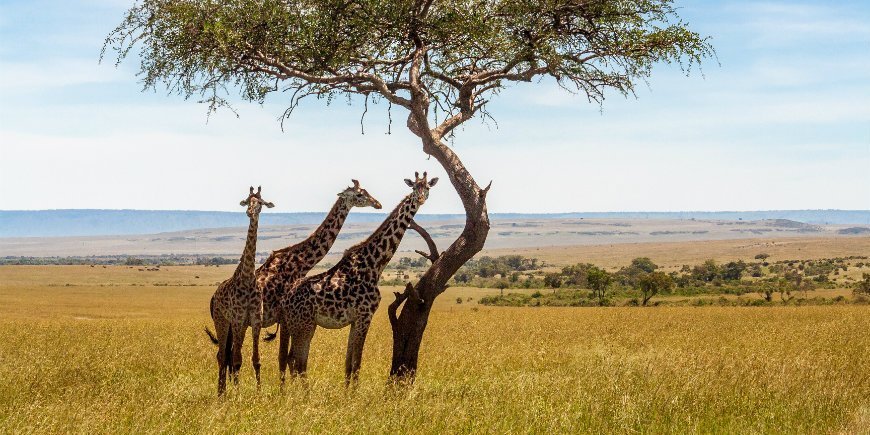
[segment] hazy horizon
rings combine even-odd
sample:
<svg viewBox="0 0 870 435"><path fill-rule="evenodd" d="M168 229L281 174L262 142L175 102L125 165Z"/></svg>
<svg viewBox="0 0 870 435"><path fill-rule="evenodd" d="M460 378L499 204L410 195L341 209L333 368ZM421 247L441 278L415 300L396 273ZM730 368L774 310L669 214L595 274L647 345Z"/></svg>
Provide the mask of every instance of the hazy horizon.
<svg viewBox="0 0 870 435"><path fill-rule="evenodd" d="M488 215L544 215L624 213L629 214L647 213L656 214L683 213L751 213L774 212L865 212L870 213L870 209L809 208L795 209L771 209L733 210L722 209L704 210L577 210L553 211L490 211ZM245 214L244 210L219 210L197 209L154 209L132 208L47 208L43 209L0 209L0 212L40 212L63 211L130 211L153 212L193 212L216 213L236 213ZM308 214L325 213L330 210L328 209L314 210L264 211L263 214ZM389 213L389 209L376 210L367 208L362 209L356 208L353 213L380 215L385 215ZM420 212L419 215L465 215L460 212L430 213Z"/></svg>
<svg viewBox="0 0 870 435"><path fill-rule="evenodd" d="M16 211L0 210L0 237L58 237L88 235L147 234L202 229L246 227L249 221L244 212L180 210L118 210L68 209L66 210ZM860 210L768 210L764 211L667 211L528 213L489 213L493 222L516 221L521 228L530 223L560 220L571 220L654 221L685 221L689 220L744 223L782 220L811 224L836 225L870 225L870 211ZM327 211L293 212L275 212L271 210L260 215L260 227L287 225L318 225L323 219ZM347 223L380 223L389 211L364 209L350 213ZM462 214L419 213L415 219L422 223L441 222L463 223L466 216Z"/></svg>

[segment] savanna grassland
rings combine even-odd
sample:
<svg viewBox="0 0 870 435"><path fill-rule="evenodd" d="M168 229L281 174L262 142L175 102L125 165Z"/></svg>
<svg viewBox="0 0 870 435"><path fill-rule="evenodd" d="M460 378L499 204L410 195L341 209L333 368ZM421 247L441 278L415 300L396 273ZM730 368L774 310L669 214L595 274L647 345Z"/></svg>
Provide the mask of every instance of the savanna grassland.
<svg viewBox="0 0 870 435"><path fill-rule="evenodd" d="M343 363L347 332L319 329L314 339L308 380L291 382L282 390L278 388L276 343L262 344L263 388L258 394L254 385L248 338L240 383L222 400L215 399L216 375L215 351L201 329L210 323L206 308L215 283L232 274L233 267L173 266L150 271L122 266L0 266L0 431L8 433L57 432L314 432L393 433L421 432L558 433L696 432L711 433L870 433L870 307L862 305L735 307L684 307L508 308L479 306L475 300L496 290L455 287L439 298L427 329L418 381L411 387L387 386L391 339L385 306L393 289L384 288L385 298L367 341L359 386L347 390L343 385Z"/></svg>

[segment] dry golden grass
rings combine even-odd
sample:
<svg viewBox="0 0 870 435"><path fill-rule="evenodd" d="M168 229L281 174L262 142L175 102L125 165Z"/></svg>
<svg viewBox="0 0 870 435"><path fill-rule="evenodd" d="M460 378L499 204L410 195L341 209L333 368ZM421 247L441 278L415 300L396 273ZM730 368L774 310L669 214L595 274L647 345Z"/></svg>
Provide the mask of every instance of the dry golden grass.
<svg viewBox="0 0 870 435"><path fill-rule="evenodd" d="M216 374L215 350L204 335L211 284L230 274L233 268L170 267L158 272L142 272L124 267L0 267L0 433L225 432L434 433L438 432L543 433L715 432L719 433L869 433L870 422L870 306L726 308L494 308L454 303L457 296L478 298L487 290L452 288L440 298L427 330L418 382L407 390L386 387L391 332L382 306L368 339L359 387L348 390L343 387L343 358L347 332L319 329L313 344L309 379L278 388L275 343L262 345L264 388L257 394L249 361L250 341L246 345L241 383L222 400L214 398Z"/></svg>

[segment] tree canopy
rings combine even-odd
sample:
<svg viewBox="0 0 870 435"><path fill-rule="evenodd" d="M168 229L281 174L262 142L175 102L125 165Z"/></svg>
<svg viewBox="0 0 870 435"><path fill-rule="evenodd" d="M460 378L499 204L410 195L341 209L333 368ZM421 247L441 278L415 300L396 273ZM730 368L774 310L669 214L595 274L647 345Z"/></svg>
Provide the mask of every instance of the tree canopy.
<svg viewBox="0 0 870 435"><path fill-rule="evenodd" d="M596 102L603 100L606 87L631 94L637 80L647 77L656 62L679 62L687 69L714 53L707 39L689 30L679 18L671 0L447 0L443 1L425 0L241 0L221 1L199 0L145 0L130 9L122 23L109 35L103 48L117 51L119 62L138 47L143 81L146 88L165 87L185 97L200 97L214 108L225 105L227 95L238 90L246 100L262 102L270 92L289 90L288 115L301 97L318 96L330 99L343 94L372 95L411 110L415 92L435 109L443 114L432 130L441 138L485 107L488 96L515 81L529 81L538 76L551 76L565 88L583 93Z"/></svg>

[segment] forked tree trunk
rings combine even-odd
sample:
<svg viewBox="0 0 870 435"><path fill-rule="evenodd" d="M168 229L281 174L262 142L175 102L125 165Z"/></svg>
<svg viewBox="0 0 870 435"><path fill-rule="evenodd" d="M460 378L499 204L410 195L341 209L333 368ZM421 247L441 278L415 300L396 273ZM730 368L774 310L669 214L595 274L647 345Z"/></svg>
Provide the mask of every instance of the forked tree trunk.
<svg viewBox="0 0 870 435"><path fill-rule="evenodd" d="M389 306L389 313L393 334L393 348L390 378L412 383L417 372L419 352L434 300L448 287L448 280L469 260L483 248L490 226L485 200L489 187L481 189L453 151L436 136L428 134L417 134L423 141L423 148L426 153L436 158L443 167L453 186L463 203L466 214L465 228L461 234L443 253L439 253L426 234L431 253L428 257L433 263L421 277L416 286L408 285L404 293L396 293L396 300ZM401 313L397 315L396 311L402 305ZM412 127L412 132L419 133Z"/></svg>
<svg viewBox="0 0 870 435"><path fill-rule="evenodd" d="M482 249L489 229L488 217L485 206L479 215L466 217L466 227L462 234L430 267L422 276L415 287L407 287L405 294L397 295L397 299L390 308L390 314L393 333L393 350L390 374L391 378L412 381L416 374L420 347L434 300L447 288L447 283L457 270ZM395 315L395 309L404 301L400 315Z"/></svg>

